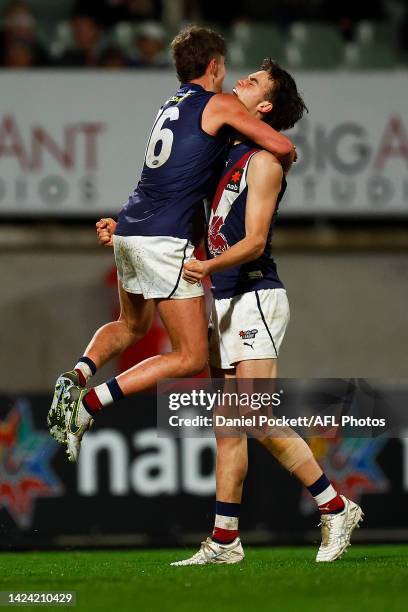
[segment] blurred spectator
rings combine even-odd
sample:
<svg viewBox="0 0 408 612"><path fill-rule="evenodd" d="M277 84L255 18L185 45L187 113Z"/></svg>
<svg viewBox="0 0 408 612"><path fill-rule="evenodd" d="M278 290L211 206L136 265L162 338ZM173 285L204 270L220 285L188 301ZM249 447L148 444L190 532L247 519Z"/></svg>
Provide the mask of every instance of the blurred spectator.
<svg viewBox="0 0 408 612"><path fill-rule="evenodd" d="M129 61L122 49L116 46L112 45L104 50L101 56L99 66L108 69L121 69L129 67Z"/></svg>
<svg viewBox="0 0 408 612"><path fill-rule="evenodd" d="M24 40L13 39L6 47L4 58L4 67L14 69L25 69L35 67L35 53L32 45Z"/></svg>
<svg viewBox="0 0 408 612"><path fill-rule="evenodd" d="M218 0L186 0L185 4L186 16L189 19L196 21L204 21L211 24L219 24L224 27L227 27L243 17L247 17L243 10L243 0L235 0L232 7L228 2L221 2Z"/></svg>
<svg viewBox="0 0 408 612"><path fill-rule="evenodd" d="M363 20L376 21L382 20L386 17L383 0L370 0L370 2L358 2L355 0L342 0L342 2L333 2L333 0L324 0L321 10L321 19L333 22L338 26L341 34L346 41L353 40L355 33L355 28L359 21Z"/></svg>
<svg viewBox="0 0 408 612"><path fill-rule="evenodd" d="M93 17L86 14L75 14L71 21L71 25L74 47L68 50L62 55L57 63L61 66L66 67L91 67L98 66L103 48L104 41L103 37L104 31L102 27Z"/></svg>
<svg viewBox="0 0 408 612"><path fill-rule="evenodd" d="M298 21L306 21L319 20L321 17L320 12L321 0L278 0L276 7L276 19L281 25L286 26Z"/></svg>
<svg viewBox="0 0 408 612"><path fill-rule="evenodd" d="M408 7L406 4L401 7L402 9L399 16L398 33L398 43L399 49L405 58L408 59Z"/></svg>
<svg viewBox="0 0 408 612"><path fill-rule="evenodd" d="M169 61L165 53L166 47L165 32L160 24L153 22L146 22L139 27L135 39L135 48L136 54L131 61L132 66L140 68L165 68L169 66Z"/></svg>
<svg viewBox="0 0 408 612"><path fill-rule="evenodd" d="M85 13L91 16L97 21L107 27L114 25L119 22L124 21L133 21L160 20L162 13L162 4L161 0L76 0L73 10L73 14L81 14Z"/></svg>
<svg viewBox="0 0 408 612"><path fill-rule="evenodd" d="M36 29L36 21L30 8L24 1L13 1L6 7L3 22L3 28L0 34L0 65L4 67L36 67L48 65L49 59L46 50L38 40Z"/></svg>
<svg viewBox="0 0 408 612"><path fill-rule="evenodd" d="M385 18L384 0L370 0L369 2L354 0L301 0L235 0L234 5L216 0L185 0L186 15L191 18L197 15L209 23L217 23L223 26L230 26L235 22L243 19L253 21L270 21L283 26L287 26L296 21L328 21L337 24L343 37L348 40L353 37L355 24L361 20L380 20Z"/></svg>
<svg viewBox="0 0 408 612"><path fill-rule="evenodd" d="M270 0L267 2L264 0L236 0L232 8L230 4L226 3L222 3L218 0L188 0L186 5L189 16L194 13L199 5L202 18L206 21L212 23L217 23L225 27L229 26L236 22L241 20L260 21L266 20L279 24L286 25L294 21L307 19L315 13L316 3L321 0Z"/></svg>
<svg viewBox="0 0 408 612"><path fill-rule="evenodd" d="M399 32L399 45L402 52L406 55L408 55L408 11L407 13L402 21Z"/></svg>

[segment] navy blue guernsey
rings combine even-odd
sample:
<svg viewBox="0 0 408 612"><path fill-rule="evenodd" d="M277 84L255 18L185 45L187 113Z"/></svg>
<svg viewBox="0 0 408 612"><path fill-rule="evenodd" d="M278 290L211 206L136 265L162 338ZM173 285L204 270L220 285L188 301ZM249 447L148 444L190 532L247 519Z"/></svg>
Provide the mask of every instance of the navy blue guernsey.
<svg viewBox="0 0 408 612"><path fill-rule="evenodd" d="M144 165L139 183L120 213L115 234L122 236L171 236L192 240L192 220L206 198L212 198L226 155L227 139L225 133L215 136L210 136L203 131L201 124L203 110L214 93L205 90L198 84L184 84L161 108L152 129L146 150Z"/></svg>
<svg viewBox="0 0 408 612"><path fill-rule="evenodd" d="M213 201L208 231L207 250L209 258L216 257L245 237L245 214L248 189L246 179L248 167L250 160L260 149L246 143L241 143L230 148L228 152L229 158L219 184ZM217 299L230 298L244 293L261 289L284 287L277 273L277 268L271 254L272 248L272 232L280 202L286 189L286 180L284 177L270 227L264 251L258 259L211 275L213 295Z"/></svg>

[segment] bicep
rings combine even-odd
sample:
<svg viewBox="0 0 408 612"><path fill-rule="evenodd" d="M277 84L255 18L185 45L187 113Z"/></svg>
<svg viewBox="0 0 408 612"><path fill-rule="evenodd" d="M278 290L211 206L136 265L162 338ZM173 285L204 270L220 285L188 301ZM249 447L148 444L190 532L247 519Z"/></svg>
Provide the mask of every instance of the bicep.
<svg viewBox="0 0 408 612"><path fill-rule="evenodd" d="M266 239L276 206L279 193L281 188L282 172L281 168L277 164L273 164L274 168L270 169L265 163L261 169L252 168L252 177L248 176L248 190L246 207L245 222L246 236L260 237Z"/></svg>

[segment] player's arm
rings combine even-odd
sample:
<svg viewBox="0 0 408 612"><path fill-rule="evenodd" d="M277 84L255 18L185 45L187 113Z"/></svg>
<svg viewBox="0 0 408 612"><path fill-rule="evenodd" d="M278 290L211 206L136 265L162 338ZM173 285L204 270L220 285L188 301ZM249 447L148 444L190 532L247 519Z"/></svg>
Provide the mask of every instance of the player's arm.
<svg viewBox="0 0 408 612"><path fill-rule="evenodd" d="M295 154L295 147L289 138L274 129L264 122L250 115L248 111L234 94L222 93L214 95L208 103L204 110L202 121L202 126L205 131L215 135L223 125L228 125L277 157L282 164L286 165L294 160Z"/></svg>
<svg viewBox="0 0 408 612"><path fill-rule="evenodd" d="M189 283L196 283L207 275L249 262L261 256L264 251L273 214L275 210L277 200L281 187L283 172L281 165L270 153L263 151L255 154L249 165L247 177L248 193L247 197L245 223L245 237L223 253L213 259L204 261L194 260L185 264L183 276Z"/></svg>
<svg viewBox="0 0 408 612"><path fill-rule="evenodd" d="M113 235L116 228L117 222L110 218L101 218L96 224L96 228L98 239L100 245L109 247L113 246Z"/></svg>

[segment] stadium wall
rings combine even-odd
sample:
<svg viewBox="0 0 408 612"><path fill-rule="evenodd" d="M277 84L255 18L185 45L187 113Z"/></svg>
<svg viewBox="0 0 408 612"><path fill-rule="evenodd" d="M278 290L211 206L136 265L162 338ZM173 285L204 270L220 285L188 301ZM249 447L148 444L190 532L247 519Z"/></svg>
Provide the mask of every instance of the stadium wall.
<svg viewBox="0 0 408 612"><path fill-rule="evenodd" d="M291 320L282 349L280 361L280 376L288 377L405 377L408 334L406 322L408 253L334 253L306 251L293 253L277 253L278 268L287 288L291 305ZM52 386L57 374L73 364L90 339L96 328L116 316L118 307L112 252L98 247L76 252L49 252L25 251L0 254L0 276L3 280L0 295L0 338L2 361L0 372L0 390L4 392L47 392ZM169 348L160 325L157 321L148 341L150 352L165 351ZM146 345L142 345L142 351L133 354L132 359L137 360L145 356ZM115 370L107 367L98 375L104 379ZM76 233L70 230L72 239Z"/></svg>

